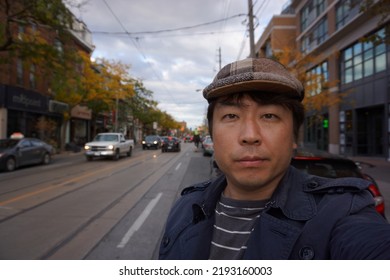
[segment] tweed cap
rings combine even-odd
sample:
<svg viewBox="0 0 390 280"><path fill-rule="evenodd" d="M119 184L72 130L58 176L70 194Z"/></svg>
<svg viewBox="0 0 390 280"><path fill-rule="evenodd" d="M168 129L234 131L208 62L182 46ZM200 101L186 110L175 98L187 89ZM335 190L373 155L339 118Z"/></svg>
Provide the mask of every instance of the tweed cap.
<svg viewBox="0 0 390 280"><path fill-rule="evenodd" d="M258 91L259 93L264 92L286 93L302 102L304 95L304 89L300 81L295 78L282 64L274 60L266 58L249 58L228 64L219 71L211 84L206 87L203 91L203 96L209 101L214 98L230 94L242 92L249 92Z"/></svg>

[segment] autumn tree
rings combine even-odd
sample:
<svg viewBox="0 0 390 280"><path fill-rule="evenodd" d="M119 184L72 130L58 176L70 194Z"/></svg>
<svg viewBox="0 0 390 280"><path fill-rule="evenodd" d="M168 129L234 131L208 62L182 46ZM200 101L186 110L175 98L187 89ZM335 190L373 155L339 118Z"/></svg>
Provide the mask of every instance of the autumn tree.
<svg viewBox="0 0 390 280"><path fill-rule="evenodd" d="M379 28L379 26L385 26L385 36L380 36L380 34L374 34L362 39L364 40L373 42L377 44L383 43L390 44L390 0L364 0L362 1L352 1L351 6L359 5L360 11L364 13L368 13L373 16L379 16L379 20L377 24Z"/></svg>
<svg viewBox="0 0 390 280"><path fill-rule="evenodd" d="M275 54L275 58L284 65L301 81L305 88L305 97L303 101L306 111L317 112L319 116L322 111L341 103L343 99L348 93L336 93L331 92L331 88L336 87L340 80L330 80L326 77L321 72L315 71L316 62L323 61L321 55L309 54L304 54L294 49L288 48L284 48L282 51Z"/></svg>
<svg viewBox="0 0 390 280"><path fill-rule="evenodd" d="M153 92L145 88L141 80L134 79L133 81L135 93L130 103L131 109L135 118L139 119L143 124L145 133L150 135L153 131L153 123L156 122L161 127L163 131L167 131L170 129L175 129L180 127L179 123L169 114L166 112L161 111L158 107L158 102L153 99Z"/></svg>
<svg viewBox="0 0 390 280"><path fill-rule="evenodd" d="M53 44L47 35L48 33L55 34L59 41L65 44L70 40L69 28L71 29L74 18L65 4L72 5L71 1L53 0L0 0L0 17L4 17L0 24L0 63L9 63L13 58L17 57L28 63L33 63L43 69L48 73L59 66L63 66L62 61L66 55L68 60L73 54L65 51L57 44Z"/></svg>

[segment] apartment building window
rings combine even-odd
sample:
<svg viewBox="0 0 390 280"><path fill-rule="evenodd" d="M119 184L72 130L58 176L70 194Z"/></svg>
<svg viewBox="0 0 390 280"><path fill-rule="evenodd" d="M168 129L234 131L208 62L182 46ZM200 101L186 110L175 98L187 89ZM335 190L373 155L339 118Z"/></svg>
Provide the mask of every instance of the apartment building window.
<svg viewBox="0 0 390 280"><path fill-rule="evenodd" d="M29 80L30 84L30 88L32 89L36 89L36 66L33 64L31 64L30 67Z"/></svg>
<svg viewBox="0 0 390 280"><path fill-rule="evenodd" d="M273 56L273 52L270 40L266 42L264 51L265 55L265 57L269 58Z"/></svg>
<svg viewBox="0 0 390 280"><path fill-rule="evenodd" d="M18 58L20 59L17 59L16 64L16 68L17 76L16 74L17 81L16 81L18 85L23 85L23 63L22 59Z"/></svg>
<svg viewBox="0 0 390 280"><path fill-rule="evenodd" d="M346 84L363 78L368 77L376 73L386 70L386 47L385 43L375 44L371 42L358 42L343 51L341 55L341 80L343 84ZM385 38L385 30L381 29L375 34L381 38Z"/></svg>
<svg viewBox="0 0 390 280"><path fill-rule="evenodd" d="M325 0L309 0L302 9L300 13L301 32L304 32L308 26L316 20L320 14L324 12L325 8Z"/></svg>
<svg viewBox="0 0 390 280"><path fill-rule="evenodd" d="M22 41L23 39L23 37L25 33L25 26L20 24L18 26L18 35L17 35L19 40Z"/></svg>
<svg viewBox="0 0 390 280"><path fill-rule="evenodd" d="M359 13L359 6L360 8L359 2L361 1L355 0L341 0L336 6L336 30L338 30L351 20L353 17Z"/></svg>
<svg viewBox="0 0 390 280"><path fill-rule="evenodd" d="M60 55L64 54L63 53L63 45L61 41L57 39L55 39L54 44L55 47Z"/></svg>
<svg viewBox="0 0 390 280"><path fill-rule="evenodd" d="M313 96L321 93L326 86L326 84L329 80L328 65L328 63L329 62L325 61L320 64L306 72L306 89L307 93L309 96Z"/></svg>
<svg viewBox="0 0 390 280"><path fill-rule="evenodd" d="M308 32L305 36L302 37L301 44L301 50L304 54L305 53L309 52L322 43L328 38L328 22L327 17L324 17L314 26L312 30Z"/></svg>

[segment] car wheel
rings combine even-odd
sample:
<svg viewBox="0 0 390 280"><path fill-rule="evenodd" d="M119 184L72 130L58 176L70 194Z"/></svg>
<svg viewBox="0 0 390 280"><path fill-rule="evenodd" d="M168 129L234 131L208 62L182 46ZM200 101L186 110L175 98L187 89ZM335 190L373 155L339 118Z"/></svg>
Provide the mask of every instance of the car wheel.
<svg viewBox="0 0 390 280"><path fill-rule="evenodd" d="M87 161L92 161L93 159L93 157L91 156L86 156Z"/></svg>
<svg viewBox="0 0 390 280"><path fill-rule="evenodd" d="M132 147L130 147L128 153L127 151L127 156L130 157L131 157L132 153Z"/></svg>
<svg viewBox="0 0 390 280"><path fill-rule="evenodd" d="M120 155L118 150L117 151L116 149L115 154L113 157L114 162L115 161L119 160Z"/></svg>
<svg viewBox="0 0 390 280"><path fill-rule="evenodd" d="M7 159L5 165L6 170L9 171L14 171L16 168L16 163L15 158L11 157Z"/></svg>
<svg viewBox="0 0 390 280"><path fill-rule="evenodd" d="M51 157L49 153L45 153L42 160L42 164L46 165L50 163L51 161Z"/></svg>

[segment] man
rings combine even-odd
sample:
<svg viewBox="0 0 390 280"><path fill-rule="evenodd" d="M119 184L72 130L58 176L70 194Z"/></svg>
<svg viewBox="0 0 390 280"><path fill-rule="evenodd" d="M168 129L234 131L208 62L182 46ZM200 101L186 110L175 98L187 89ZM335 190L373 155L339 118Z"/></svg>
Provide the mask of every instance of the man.
<svg viewBox="0 0 390 280"><path fill-rule="evenodd" d="M290 161L297 144L298 132L304 118L304 111L301 102L304 97L303 85L279 63L265 58L243 60L226 65L217 75L212 83L204 89L204 96L209 103L208 114L209 128L214 144L214 156L219 167L224 174L211 182L202 183L185 189L170 213L160 248L160 259L390 259L390 226L384 218L375 211L373 198L367 190L369 182L357 178L328 179L305 174L290 165Z"/></svg>

